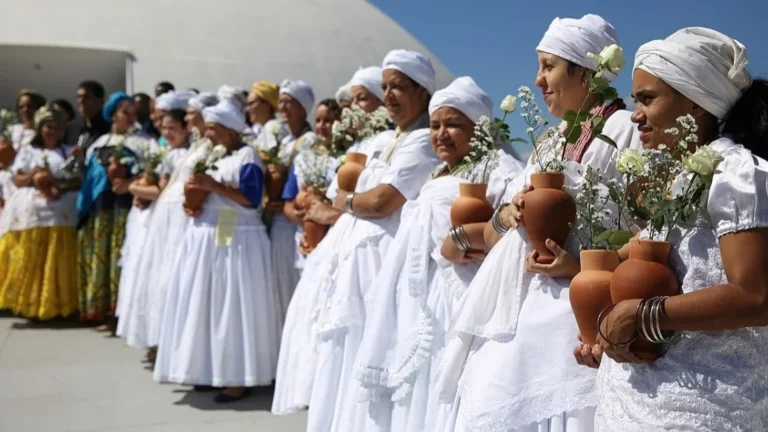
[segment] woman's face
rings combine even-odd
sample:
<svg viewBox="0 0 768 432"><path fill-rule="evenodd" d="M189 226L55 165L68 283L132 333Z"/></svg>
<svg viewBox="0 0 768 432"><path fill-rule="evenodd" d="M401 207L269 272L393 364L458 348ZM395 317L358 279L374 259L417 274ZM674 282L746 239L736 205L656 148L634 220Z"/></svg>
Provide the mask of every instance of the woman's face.
<svg viewBox="0 0 768 432"><path fill-rule="evenodd" d="M161 125L161 132L167 143L171 148L181 148L185 146L188 140L189 132L183 127L182 123L170 116L166 115L163 119Z"/></svg>
<svg viewBox="0 0 768 432"><path fill-rule="evenodd" d="M359 107L365 112L369 114L373 112L381 106L382 106L382 102L371 92L366 88L362 86L353 86L350 90L352 105L355 105Z"/></svg>
<svg viewBox="0 0 768 432"><path fill-rule="evenodd" d="M58 122L54 120L50 120L45 122L41 127L40 131L44 146L47 148L54 148L59 145L59 141L61 137L61 128Z"/></svg>
<svg viewBox="0 0 768 432"><path fill-rule="evenodd" d="M115 128L115 132L120 133L125 133L135 125L137 116L135 103L131 100L125 100L120 103L113 116L113 127Z"/></svg>
<svg viewBox="0 0 768 432"><path fill-rule="evenodd" d="M234 131L218 123L206 122L205 125L205 136L209 139L216 145L221 144L228 148L233 148L237 140L238 134Z"/></svg>
<svg viewBox="0 0 768 432"><path fill-rule="evenodd" d="M586 69L577 66L569 75L568 70L568 61L558 56L542 52L538 52L539 67L535 83L541 90L550 114L561 119L568 110L578 111L588 94L585 77Z"/></svg>
<svg viewBox="0 0 768 432"><path fill-rule="evenodd" d="M162 124L162 120L166 113L167 112L163 110L158 108L154 108L150 117L154 127L158 130L160 130Z"/></svg>
<svg viewBox="0 0 768 432"><path fill-rule="evenodd" d="M384 104L387 108L389 113L395 124L402 128L409 126L426 108L428 99L428 95L425 89L414 82L404 74L398 71L390 69L385 69L382 74L382 88L384 96Z"/></svg>
<svg viewBox="0 0 768 432"><path fill-rule="evenodd" d="M430 118L430 139L433 149L440 160L448 163L451 168L459 164L465 156L469 155L470 147L470 141L474 134L474 130L475 124L464 114L455 108L449 107L442 107L434 112Z"/></svg>
<svg viewBox="0 0 768 432"><path fill-rule="evenodd" d="M326 139L330 137L333 123L337 120L332 111L327 105L318 105L315 111L314 130L317 135Z"/></svg>
<svg viewBox="0 0 768 432"><path fill-rule="evenodd" d="M636 102L635 110L630 120L638 124L638 129L641 133L640 138L645 148L649 149L656 148L662 144L669 146L677 140L671 135L664 132L668 129L677 127L677 118L689 114L695 114L696 105L691 101L658 78L643 70L637 69L633 74L632 95Z"/></svg>
<svg viewBox="0 0 768 432"><path fill-rule="evenodd" d="M203 133L205 129L205 123L201 113L189 105L186 110L185 122L187 123L187 130L191 133L194 129L198 129L199 132Z"/></svg>
<svg viewBox="0 0 768 432"><path fill-rule="evenodd" d="M268 102L255 93L250 92L246 100L246 113L251 124L264 124L274 116L272 109Z"/></svg>
<svg viewBox="0 0 768 432"><path fill-rule="evenodd" d="M284 122L289 123L307 119L306 118L307 113L298 101L290 95L284 93L280 95L278 102L278 109Z"/></svg>
<svg viewBox="0 0 768 432"><path fill-rule="evenodd" d="M40 107L36 107L33 102L31 97L27 95L24 95L19 98L17 108L19 119L22 123L29 123L33 122L35 111Z"/></svg>

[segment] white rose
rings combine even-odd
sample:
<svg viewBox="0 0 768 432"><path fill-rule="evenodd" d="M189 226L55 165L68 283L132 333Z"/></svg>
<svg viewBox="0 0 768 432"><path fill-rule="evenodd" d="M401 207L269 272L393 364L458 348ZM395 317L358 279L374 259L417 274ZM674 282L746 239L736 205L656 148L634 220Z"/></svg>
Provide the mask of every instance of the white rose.
<svg viewBox="0 0 768 432"><path fill-rule="evenodd" d="M507 95L502 101L500 106L501 110L505 112L506 113L510 113L514 111L515 111L516 107L516 97L515 97L511 95Z"/></svg>
<svg viewBox="0 0 768 432"><path fill-rule="evenodd" d="M599 56L602 64L607 65L610 70L616 72L620 70L624 66L625 62L622 48L616 44L612 44L604 48L601 52Z"/></svg>
<svg viewBox="0 0 768 432"><path fill-rule="evenodd" d="M227 152L227 150L225 146L221 145L217 145L212 149L210 158L213 160L217 160L224 156Z"/></svg>
<svg viewBox="0 0 768 432"><path fill-rule="evenodd" d="M282 126L280 123L276 122L274 123L272 123L270 133L271 131L271 134L276 136L280 134L282 130Z"/></svg>
<svg viewBox="0 0 768 432"><path fill-rule="evenodd" d="M684 168L688 171L699 175L707 182L711 181L711 179L718 165L723 159L720 153L708 146L702 146L697 149L695 153L689 156L684 159Z"/></svg>
<svg viewBox="0 0 768 432"><path fill-rule="evenodd" d="M635 176L639 176L643 174L645 170L645 167L648 161L646 157L641 150L635 149L626 149L621 152L618 158L616 166L617 170L622 173Z"/></svg>

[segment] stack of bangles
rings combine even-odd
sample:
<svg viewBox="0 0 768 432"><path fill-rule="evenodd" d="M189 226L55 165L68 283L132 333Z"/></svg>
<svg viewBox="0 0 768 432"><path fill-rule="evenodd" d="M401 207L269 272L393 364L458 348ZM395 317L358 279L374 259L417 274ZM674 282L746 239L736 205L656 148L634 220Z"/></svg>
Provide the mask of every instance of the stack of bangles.
<svg viewBox="0 0 768 432"><path fill-rule="evenodd" d="M458 225L453 227L449 230L449 234L454 244L461 250L465 252L469 251L471 249L471 245L464 229L462 225Z"/></svg>
<svg viewBox="0 0 768 432"><path fill-rule="evenodd" d="M494 213L491 222L493 229L498 233L502 235L506 234L509 231L509 227L504 226L504 225L501 221L500 215L501 211L509 205L509 203L502 204Z"/></svg>
<svg viewBox="0 0 768 432"><path fill-rule="evenodd" d="M636 334L629 341L619 342L614 342L607 338L600 325L603 317L608 311L613 309L616 305L611 305L602 310L598 318L598 332L602 338L612 346L626 346L635 341L637 334L650 342L658 344L668 343L673 339L674 331L662 331L660 323L661 317L666 315L664 307L664 303L668 296L662 296L660 297L652 297L641 301L636 310L635 319Z"/></svg>

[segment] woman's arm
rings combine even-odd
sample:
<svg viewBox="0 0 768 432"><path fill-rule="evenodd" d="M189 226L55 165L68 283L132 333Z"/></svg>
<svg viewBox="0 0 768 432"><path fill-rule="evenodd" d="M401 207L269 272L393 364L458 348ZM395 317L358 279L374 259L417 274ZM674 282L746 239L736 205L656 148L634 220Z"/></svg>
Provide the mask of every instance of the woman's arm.
<svg viewBox="0 0 768 432"><path fill-rule="evenodd" d="M13 181L16 187L26 187L32 185L32 181L34 173L34 171L29 173L25 173L18 171L14 177Z"/></svg>
<svg viewBox="0 0 768 432"><path fill-rule="evenodd" d="M476 259L484 258L488 249L484 237L484 230L486 223L475 223L462 225L467 239L471 247L469 251L463 251L453 240L449 234L445 239L441 247L441 255L447 260L454 263L466 263Z"/></svg>
<svg viewBox="0 0 768 432"><path fill-rule="evenodd" d="M320 200L316 200L311 205L303 219L308 220L324 225L333 225L342 216L343 212Z"/></svg>
<svg viewBox="0 0 768 432"><path fill-rule="evenodd" d="M252 207L251 203L239 189L220 183L207 174L196 174L191 176L187 182L190 187L211 192L231 200L245 207Z"/></svg>
<svg viewBox="0 0 768 432"><path fill-rule="evenodd" d="M529 185L524 187L521 191L514 196L510 203L499 212L499 221L501 225L509 229L517 229L522 223L522 215L521 211L524 206L524 202L523 195L534 188ZM484 238L488 251L504 236L493 228L492 221L489 221L484 228Z"/></svg>
<svg viewBox="0 0 768 432"><path fill-rule="evenodd" d="M159 181L158 184L160 191L163 191L166 187L170 179L170 176L168 175L165 175L161 176Z"/></svg>
<svg viewBox="0 0 768 432"><path fill-rule="evenodd" d="M392 215L404 205L407 200L396 188L389 184L382 184L366 192L354 195L351 207L355 216L373 219L390 217ZM334 207L342 211L346 211L346 198L351 193L339 190L336 198Z"/></svg>
<svg viewBox="0 0 768 432"><path fill-rule="evenodd" d="M283 214L293 223L298 225L302 225L303 223L304 216L306 212L305 210L300 210L295 207L293 200L287 200L283 202Z"/></svg>
<svg viewBox="0 0 768 432"><path fill-rule="evenodd" d="M134 196L146 200L155 201L159 196L161 191L158 185L154 185L150 186L140 185L138 181L132 183L129 187L129 192Z"/></svg>

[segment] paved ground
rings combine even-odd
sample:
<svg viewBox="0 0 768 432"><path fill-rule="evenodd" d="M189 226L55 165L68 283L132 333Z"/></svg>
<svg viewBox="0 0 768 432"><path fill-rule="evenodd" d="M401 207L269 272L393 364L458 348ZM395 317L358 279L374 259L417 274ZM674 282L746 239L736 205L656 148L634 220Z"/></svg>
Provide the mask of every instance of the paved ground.
<svg viewBox="0 0 768 432"><path fill-rule="evenodd" d="M127 347L120 339L109 338L89 328L59 324L54 327L26 326L23 320L0 315L0 432L136 432L263 431L296 432L305 430L306 413L288 417L277 417L270 414L272 389L260 389L250 398L224 407L211 402L213 395L190 392L189 388L172 385L159 385L152 380L150 368L142 360L144 353Z"/></svg>

